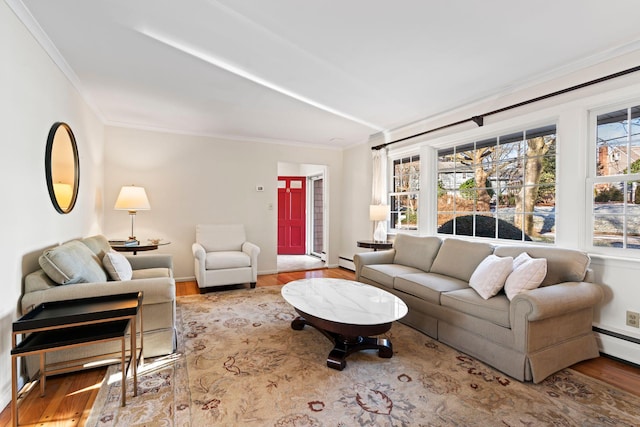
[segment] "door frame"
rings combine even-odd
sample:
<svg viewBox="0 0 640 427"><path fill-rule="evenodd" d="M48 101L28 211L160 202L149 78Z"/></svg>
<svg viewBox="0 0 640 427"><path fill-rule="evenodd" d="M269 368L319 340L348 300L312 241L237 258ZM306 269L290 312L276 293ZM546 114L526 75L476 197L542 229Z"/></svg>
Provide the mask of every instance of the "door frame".
<svg viewBox="0 0 640 427"><path fill-rule="evenodd" d="M330 257L330 210L330 179L329 166L325 164L304 163L279 161L278 164L275 179L277 185L278 176L306 176L307 180L311 176L322 175L323 179L324 202L323 223L323 233L324 259L327 264ZM277 227L278 215L275 215L275 231L277 237ZM275 252L277 257L277 246L278 244L276 236L275 247ZM295 172L291 172L291 168L295 168ZM307 218L309 217L309 213L307 209ZM308 245L310 239L306 239ZM307 187L307 194L310 192ZM277 199L275 205L277 208Z"/></svg>
<svg viewBox="0 0 640 427"><path fill-rule="evenodd" d="M307 221L307 254L318 257L322 260L326 262L326 235L325 231L326 225L326 209L325 211L326 201L325 174L324 171L322 172L307 176L307 204L308 208ZM318 180L322 180L322 209L323 213L322 218L322 233L323 245L322 252L315 252L314 241L315 206L314 203L315 189L313 183Z"/></svg>

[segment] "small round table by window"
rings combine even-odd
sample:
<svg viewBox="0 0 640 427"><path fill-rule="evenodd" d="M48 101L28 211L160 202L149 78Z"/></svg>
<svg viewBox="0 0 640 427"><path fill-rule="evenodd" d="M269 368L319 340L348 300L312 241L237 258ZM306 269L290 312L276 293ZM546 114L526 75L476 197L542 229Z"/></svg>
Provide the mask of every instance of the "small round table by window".
<svg viewBox="0 0 640 427"><path fill-rule="evenodd" d="M393 243L390 241L383 241L385 242L370 240L360 240L356 242L358 247L374 249L374 251L381 250L391 249L393 247Z"/></svg>

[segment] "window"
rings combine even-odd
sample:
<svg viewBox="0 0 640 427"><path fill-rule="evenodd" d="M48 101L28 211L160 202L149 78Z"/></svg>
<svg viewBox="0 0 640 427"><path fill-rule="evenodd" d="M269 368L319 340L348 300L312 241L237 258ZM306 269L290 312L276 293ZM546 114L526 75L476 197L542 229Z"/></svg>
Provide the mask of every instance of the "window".
<svg viewBox="0 0 640 427"><path fill-rule="evenodd" d="M391 221L390 228L398 230L418 230L418 208L419 192L420 170L420 162L418 154L393 160L392 181L393 189L390 193L390 207Z"/></svg>
<svg viewBox="0 0 640 427"><path fill-rule="evenodd" d="M438 151L437 182L437 224L439 233L458 235L551 243L555 242L555 213L556 125L550 125L474 142Z"/></svg>
<svg viewBox="0 0 640 427"><path fill-rule="evenodd" d="M636 249L640 248L640 105L597 115L595 137L595 177L591 186L593 198L592 221L592 246Z"/></svg>

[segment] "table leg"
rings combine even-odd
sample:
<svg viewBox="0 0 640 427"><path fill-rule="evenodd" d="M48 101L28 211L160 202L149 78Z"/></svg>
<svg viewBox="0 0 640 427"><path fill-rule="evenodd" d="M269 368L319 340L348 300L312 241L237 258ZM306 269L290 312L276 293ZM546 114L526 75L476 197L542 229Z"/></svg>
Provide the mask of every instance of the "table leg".
<svg viewBox="0 0 640 427"><path fill-rule="evenodd" d="M45 365L46 359L46 354L45 352L41 352L39 356L40 358L40 387L41 397L45 397L46 379Z"/></svg>
<svg viewBox="0 0 640 427"><path fill-rule="evenodd" d="M12 355L11 359L12 367L12 393L11 410L11 414L13 421L13 426L17 427L18 425L17 397L17 357ZM14 344L12 348L15 348L15 344Z"/></svg>
<svg viewBox="0 0 640 427"><path fill-rule="evenodd" d="M137 396L137 339L136 335L137 331L136 326L136 316L132 316L130 332L130 340L131 356L131 360L133 372L133 379L134 383L133 384L134 396Z"/></svg>
<svg viewBox="0 0 640 427"><path fill-rule="evenodd" d="M329 354L327 361L327 366L332 369L343 370L346 366L346 358L352 353L364 350L377 350L379 358L391 358L393 355L393 350L392 343L387 338L363 337L344 337L337 334L330 334L334 336L334 341L335 345Z"/></svg>
<svg viewBox="0 0 640 427"><path fill-rule="evenodd" d="M295 330L303 330L306 324L314 327L334 343L334 347L329 354L327 358L327 367L342 371L346 366L346 358L352 353L364 350L377 350L379 358L391 358L393 355L393 349L391 341L386 338L367 337L359 336L351 337L328 331L313 324L303 317L298 315L291 323L291 328Z"/></svg>
<svg viewBox="0 0 640 427"><path fill-rule="evenodd" d="M121 402L121 406L124 407L126 406L126 353L125 336L123 335L121 339L121 364L122 378L121 387L122 391Z"/></svg>

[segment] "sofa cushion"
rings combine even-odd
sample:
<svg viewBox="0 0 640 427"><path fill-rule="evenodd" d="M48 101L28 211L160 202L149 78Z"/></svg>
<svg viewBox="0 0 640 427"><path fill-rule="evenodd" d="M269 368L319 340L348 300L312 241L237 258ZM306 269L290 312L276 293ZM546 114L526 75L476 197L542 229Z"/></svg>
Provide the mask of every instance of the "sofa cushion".
<svg viewBox="0 0 640 427"><path fill-rule="evenodd" d="M132 275L132 280L141 279L166 278L172 278L172 270L168 268L162 267L157 267L155 268L147 268L143 269L133 270Z"/></svg>
<svg viewBox="0 0 640 427"><path fill-rule="evenodd" d="M492 323L503 327L510 328L510 322L509 311L510 303L506 296L502 293L486 300L481 297L475 290L468 288L465 289L443 293L441 297L441 305L477 318L485 320Z"/></svg>
<svg viewBox="0 0 640 427"><path fill-rule="evenodd" d="M132 277L132 269L131 265L125 256L113 250L111 250L105 254L103 258L103 265L112 280L120 281L123 280L130 280Z"/></svg>
<svg viewBox="0 0 640 427"><path fill-rule="evenodd" d="M503 287L507 278L512 271L513 261L513 257L498 257L492 254L485 258L478 266L473 273L469 281L469 286L478 292L479 295L485 299L487 299L497 294Z"/></svg>
<svg viewBox="0 0 640 427"><path fill-rule="evenodd" d="M234 251L221 251L219 252L210 252L206 253L205 266L206 270L226 269L233 268L251 267L251 259L246 253Z"/></svg>
<svg viewBox="0 0 640 427"><path fill-rule="evenodd" d="M88 247L99 259L103 259L105 254L111 251L111 247L106 237L102 235L96 235L81 239L80 241Z"/></svg>
<svg viewBox="0 0 640 427"><path fill-rule="evenodd" d="M457 278L468 282L476 267L489 255L493 253L493 246L487 243L467 241L459 239L449 238L443 241L431 268L430 272L436 273Z"/></svg>
<svg viewBox="0 0 640 427"><path fill-rule="evenodd" d="M495 250L495 255L500 256L511 256L515 258L522 252L526 252L533 258L547 258L547 273L541 285L546 286L566 282L578 282L583 281L590 263L590 257L584 252L570 249L547 247L525 246L498 246Z"/></svg>
<svg viewBox="0 0 640 427"><path fill-rule="evenodd" d="M371 265L367 265L363 267L360 276L367 279L389 288L394 288L394 281L395 277L407 274L416 273L422 273L422 270L412 267L395 264L375 264Z"/></svg>
<svg viewBox="0 0 640 427"><path fill-rule="evenodd" d="M464 289L468 288L468 283L458 279L433 273L413 273L396 277L394 284L394 289L401 291L435 304L440 304L440 297L442 292L447 292L455 290Z"/></svg>
<svg viewBox="0 0 640 427"><path fill-rule="evenodd" d="M526 252L522 252L514 261L514 269L507 279L504 287L507 298L510 300L518 294L525 291L535 289L539 287L546 275L547 269L547 260L544 258L531 258Z"/></svg>
<svg viewBox="0 0 640 427"><path fill-rule="evenodd" d="M102 266L101 260L84 244L79 241L74 240L51 249L45 250L39 258L39 263L41 267L50 278L57 284L67 284L89 282L103 282L107 281L107 275Z"/></svg>
<svg viewBox="0 0 640 427"><path fill-rule="evenodd" d="M398 234L394 241L394 247L395 251L394 263L416 268L428 272L430 269L442 242L440 238L432 236L426 237L422 237L403 234Z"/></svg>

